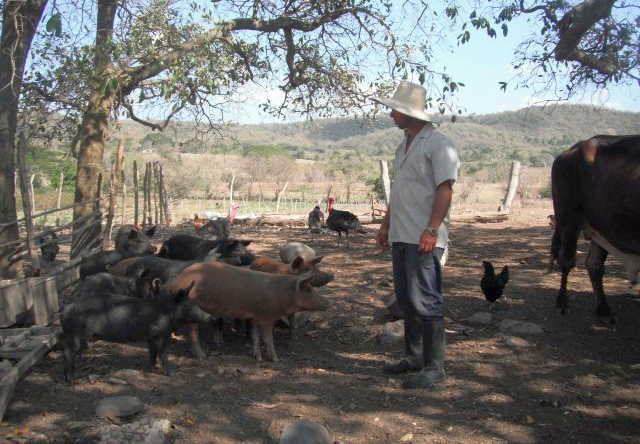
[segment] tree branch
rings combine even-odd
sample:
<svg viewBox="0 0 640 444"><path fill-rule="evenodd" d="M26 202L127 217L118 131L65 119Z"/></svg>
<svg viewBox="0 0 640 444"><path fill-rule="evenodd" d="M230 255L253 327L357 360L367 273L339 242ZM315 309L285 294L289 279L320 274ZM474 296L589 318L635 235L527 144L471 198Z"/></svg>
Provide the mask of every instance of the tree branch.
<svg viewBox="0 0 640 444"><path fill-rule="evenodd" d="M136 116L130 103L123 102L122 106L128 111L130 119L145 126L152 128L152 130L163 131L167 126L173 116L185 107L184 102L169 114L162 124L157 124L143 119Z"/></svg>
<svg viewBox="0 0 640 444"><path fill-rule="evenodd" d="M240 18L218 23L212 29L196 38L186 42L177 48L164 54L155 57L146 65L132 69L127 72L123 87L123 91L132 91L142 81L158 74L165 70L181 57L204 43L223 38L231 32L240 31L252 31L270 33L286 29L307 32L313 31L326 23L330 23L345 15L372 14L364 8L353 7L334 10L312 20L306 21L288 17L281 17L271 20L261 20Z"/></svg>
<svg viewBox="0 0 640 444"><path fill-rule="evenodd" d="M585 0L566 13L560 21L558 32L559 40L554 50L555 58L559 61L563 60L576 61L597 70L603 74L610 75L616 70L615 64L611 64L611 60L599 59L597 57L591 56L578 49L579 44L585 35L597 22L610 16L612 7L616 0Z"/></svg>

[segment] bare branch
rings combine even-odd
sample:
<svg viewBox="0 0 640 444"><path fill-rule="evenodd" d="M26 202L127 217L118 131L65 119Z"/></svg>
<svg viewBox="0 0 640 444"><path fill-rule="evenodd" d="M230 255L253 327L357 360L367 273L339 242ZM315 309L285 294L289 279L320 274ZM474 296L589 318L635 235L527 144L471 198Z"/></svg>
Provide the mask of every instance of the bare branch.
<svg viewBox="0 0 640 444"><path fill-rule="evenodd" d="M162 124L157 124L143 119L138 117L134 112L133 108L131 104L123 101L122 106L128 111L130 119L145 126L152 128L153 130L162 131L167 127L173 116L185 107L185 104L183 103L176 107L166 118Z"/></svg>

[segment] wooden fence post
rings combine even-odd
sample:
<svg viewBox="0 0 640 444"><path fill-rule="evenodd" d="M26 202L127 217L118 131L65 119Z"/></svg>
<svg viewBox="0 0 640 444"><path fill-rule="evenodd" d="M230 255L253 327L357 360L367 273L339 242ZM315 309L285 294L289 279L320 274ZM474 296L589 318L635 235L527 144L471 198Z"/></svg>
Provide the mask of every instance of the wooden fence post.
<svg viewBox="0 0 640 444"><path fill-rule="evenodd" d="M122 187L122 206L121 221L121 225L125 225L126 215L126 190L127 192L126 186L126 182L125 184L123 180Z"/></svg>
<svg viewBox="0 0 640 444"><path fill-rule="evenodd" d="M276 204L276 212L280 211L279 210L281 199L285 192L288 185L288 182L286 182L282 189L278 192Z"/></svg>
<svg viewBox="0 0 640 444"><path fill-rule="evenodd" d="M134 196L134 225L137 226L139 222L139 196L138 173L137 162L135 159L133 162L133 174Z"/></svg>
<svg viewBox="0 0 640 444"><path fill-rule="evenodd" d="M236 177L234 172L232 176L229 186L229 198L228 215L230 215L231 210L233 206L233 198L234 188Z"/></svg>
<svg viewBox="0 0 640 444"><path fill-rule="evenodd" d="M150 166L150 177L152 185L153 193L153 198L152 198L154 213L154 224L158 224L162 222L160 222L160 218L158 202L158 191L157 184L156 167L156 163L152 163Z"/></svg>
<svg viewBox="0 0 640 444"><path fill-rule="evenodd" d="M107 221L104 229L103 244L103 250L109 250L111 243L111 238L113 225L113 221L115 216L116 199L115 190L115 176L116 178L115 169L115 164L113 164L111 170L110 176L109 191L109 201L107 213Z"/></svg>
<svg viewBox="0 0 640 444"><path fill-rule="evenodd" d="M38 273L40 269L40 260L33 243L33 221L32 217L33 211L33 199L30 192L31 188L27 185L26 153L27 147L27 137L22 131L19 136L19 145L17 151L21 193L26 225L26 241L28 253L31 259L34 271Z"/></svg>
<svg viewBox="0 0 640 444"><path fill-rule="evenodd" d="M165 224L170 225L172 221L171 210L170 211L169 199L167 191L165 185L164 177L163 168L162 164L159 164L159 171L160 187L162 191L163 200L163 204L165 217Z"/></svg>
<svg viewBox="0 0 640 444"><path fill-rule="evenodd" d="M61 207L62 191L64 179L64 174L62 171L60 172L58 189L57 202L57 207L58 211ZM56 219L56 226L60 226L60 218L59 213Z"/></svg>
<svg viewBox="0 0 640 444"><path fill-rule="evenodd" d="M498 208L498 212L502 213L509 214L511 210L511 206L517 190L519 181L520 169L521 165L519 161L513 161L511 168L511 171L509 183L506 195L502 203Z"/></svg>
<svg viewBox="0 0 640 444"><path fill-rule="evenodd" d="M144 164L145 168L143 178L142 190L143 192L143 202L142 223L143 225L147 224L148 209L147 204L147 183L148 167L147 163Z"/></svg>
<svg viewBox="0 0 640 444"><path fill-rule="evenodd" d="M109 205L107 221L105 228L105 234L103 237L103 249L109 249L111 245L113 223L116 215L117 201L116 201L119 189L120 180L123 176L122 172L124 161L124 145L121 139L119 140L115 159L112 167L109 188Z"/></svg>
<svg viewBox="0 0 640 444"><path fill-rule="evenodd" d="M146 184L145 184L147 204L147 219L146 223L150 225L153 223L151 200L152 189L151 188L151 163L147 161L146 166Z"/></svg>
<svg viewBox="0 0 640 444"><path fill-rule="evenodd" d="M31 174L29 184L29 194L28 194L31 204L31 214L35 214L36 209L35 204L35 198L34 185L33 185L36 174Z"/></svg>

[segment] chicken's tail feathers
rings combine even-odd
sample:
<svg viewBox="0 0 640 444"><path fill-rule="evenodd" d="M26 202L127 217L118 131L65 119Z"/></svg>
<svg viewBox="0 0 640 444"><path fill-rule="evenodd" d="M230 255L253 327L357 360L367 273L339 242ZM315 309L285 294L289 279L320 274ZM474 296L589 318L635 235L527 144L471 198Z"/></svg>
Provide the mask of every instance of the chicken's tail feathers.
<svg viewBox="0 0 640 444"><path fill-rule="evenodd" d="M493 266L491 262L483 260L482 263L483 266L485 270L485 272L489 272L493 271Z"/></svg>

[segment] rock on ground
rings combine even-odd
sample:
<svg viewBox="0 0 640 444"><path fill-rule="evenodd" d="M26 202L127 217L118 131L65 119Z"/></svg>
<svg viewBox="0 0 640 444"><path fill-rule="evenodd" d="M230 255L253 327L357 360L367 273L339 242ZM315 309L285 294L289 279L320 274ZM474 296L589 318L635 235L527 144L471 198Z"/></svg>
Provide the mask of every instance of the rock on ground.
<svg viewBox="0 0 640 444"><path fill-rule="evenodd" d="M317 423L303 419L287 425L284 429L280 438L279 444L331 444L332 442L329 432L326 427Z"/></svg>
<svg viewBox="0 0 640 444"><path fill-rule="evenodd" d="M487 312L479 312L475 313L470 317L466 319L467 322L481 324L485 325L490 324L493 320L493 316L491 313Z"/></svg>
<svg viewBox="0 0 640 444"><path fill-rule="evenodd" d="M166 419L145 418L130 424L120 425L110 425L102 427L98 430L99 444L127 444L131 443L150 444L164 444L169 442L169 436L171 425L170 421Z"/></svg>
<svg viewBox="0 0 640 444"><path fill-rule="evenodd" d="M504 319L500 324L500 331L513 334L529 334L533 335L537 334L541 334L545 331L538 325L530 322L508 319Z"/></svg>
<svg viewBox="0 0 640 444"><path fill-rule="evenodd" d="M379 342L383 345L387 345L402 344L404 341L404 320L398 320L398 321L386 323L383 328L379 336Z"/></svg>
<svg viewBox="0 0 640 444"><path fill-rule="evenodd" d="M144 406L140 399L134 396L114 396L116 397L103 398L98 404L96 408L96 416L103 418L110 418L127 417L132 416L140 412L144 409Z"/></svg>

